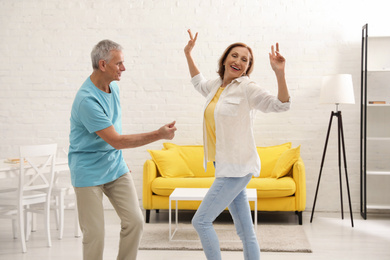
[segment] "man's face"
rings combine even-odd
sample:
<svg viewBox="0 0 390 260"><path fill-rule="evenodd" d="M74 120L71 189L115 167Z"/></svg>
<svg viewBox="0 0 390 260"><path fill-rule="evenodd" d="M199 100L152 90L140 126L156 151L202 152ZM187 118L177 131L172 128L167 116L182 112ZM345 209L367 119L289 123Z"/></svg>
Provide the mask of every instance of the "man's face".
<svg viewBox="0 0 390 260"><path fill-rule="evenodd" d="M124 65L124 57L122 52L117 50L113 50L112 52L111 50L111 57L110 59L106 64L105 68L105 72L109 78L110 77L113 81L119 81L121 77L121 73L126 70L126 69Z"/></svg>

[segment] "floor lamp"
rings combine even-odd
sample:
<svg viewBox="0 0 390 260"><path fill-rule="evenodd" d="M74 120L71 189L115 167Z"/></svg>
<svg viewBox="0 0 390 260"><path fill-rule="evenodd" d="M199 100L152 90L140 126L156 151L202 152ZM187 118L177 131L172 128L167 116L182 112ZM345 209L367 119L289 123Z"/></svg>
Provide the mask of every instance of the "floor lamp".
<svg viewBox="0 0 390 260"><path fill-rule="evenodd" d="M343 205L342 186L341 161L341 151L343 155L344 166L348 196L352 228L354 225L353 220L350 194L346 159L344 137L342 119L341 111L338 110L339 104L354 104L355 102L353 89L352 76L348 74L337 74L339 75L324 76L322 80L322 86L321 90L320 103L325 104L336 104L336 111L332 111L331 114L326 138L320 169L317 185L310 221L312 223L319 188L321 176L325 158L332 122L334 116L338 119L338 157L339 175L340 189L341 209L342 219L344 219Z"/></svg>

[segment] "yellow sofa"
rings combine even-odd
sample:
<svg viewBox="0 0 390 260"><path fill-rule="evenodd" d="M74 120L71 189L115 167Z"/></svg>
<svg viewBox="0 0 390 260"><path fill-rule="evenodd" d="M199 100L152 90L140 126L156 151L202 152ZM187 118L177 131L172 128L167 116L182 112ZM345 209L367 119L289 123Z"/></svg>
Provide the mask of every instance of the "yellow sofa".
<svg viewBox="0 0 390 260"><path fill-rule="evenodd" d="M143 173L143 206L146 211L146 222L149 223L151 210L169 209L169 197L175 188L209 188L214 180L214 168L211 162L209 162L206 173L203 167L203 146L197 145L178 145L170 143L164 143L164 148L161 150L148 150L151 155L152 159L148 159L144 164ZM258 203L258 211L294 211L298 216L299 224L302 225L302 213L305 209L306 203L306 191L305 168L304 164L300 155L300 146L295 148L291 148L291 143L267 147L257 147L261 163L261 168L260 177L253 177L247 187L257 189ZM187 210L197 210L200 203L199 201L179 201L177 208ZM252 210L254 209L254 204L250 201ZM172 205L173 210L176 205Z"/></svg>

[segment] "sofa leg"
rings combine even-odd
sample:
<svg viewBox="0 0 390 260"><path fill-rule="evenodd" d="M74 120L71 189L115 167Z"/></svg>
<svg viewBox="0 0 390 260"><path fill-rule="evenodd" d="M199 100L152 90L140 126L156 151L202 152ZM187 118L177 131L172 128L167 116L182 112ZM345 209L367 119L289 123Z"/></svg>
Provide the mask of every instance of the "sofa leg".
<svg viewBox="0 0 390 260"><path fill-rule="evenodd" d="M159 213L159 209L156 209L156 213L158 214Z"/></svg>
<svg viewBox="0 0 390 260"><path fill-rule="evenodd" d="M150 210L146 210L146 223L149 223L150 221Z"/></svg>
<svg viewBox="0 0 390 260"><path fill-rule="evenodd" d="M302 216L303 218L302 213L303 212L300 212L296 211L296 213L298 216L299 225L302 225L303 221L302 223Z"/></svg>

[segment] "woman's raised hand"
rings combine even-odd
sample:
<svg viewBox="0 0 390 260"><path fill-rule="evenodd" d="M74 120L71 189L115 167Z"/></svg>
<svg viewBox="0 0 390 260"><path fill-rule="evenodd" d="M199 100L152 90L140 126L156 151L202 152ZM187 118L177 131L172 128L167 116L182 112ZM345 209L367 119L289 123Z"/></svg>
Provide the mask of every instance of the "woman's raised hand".
<svg viewBox="0 0 390 260"><path fill-rule="evenodd" d="M279 53L279 45L280 44L276 43L276 50L275 52L274 47L272 44L271 49L271 53L269 53L270 63L272 68L275 72L276 73L280 72L284 72L286 59Z"/></svg>
<svg viewBox="0 0 390 260"><path fill-rule="evenodd" d="M195 36L194 38L190 29L188 29L188 33L190 37L190 39L184 49L185 54L188 55L190 54L192 50L195 45L197 39L198 33L195 34Z"/></svg>

